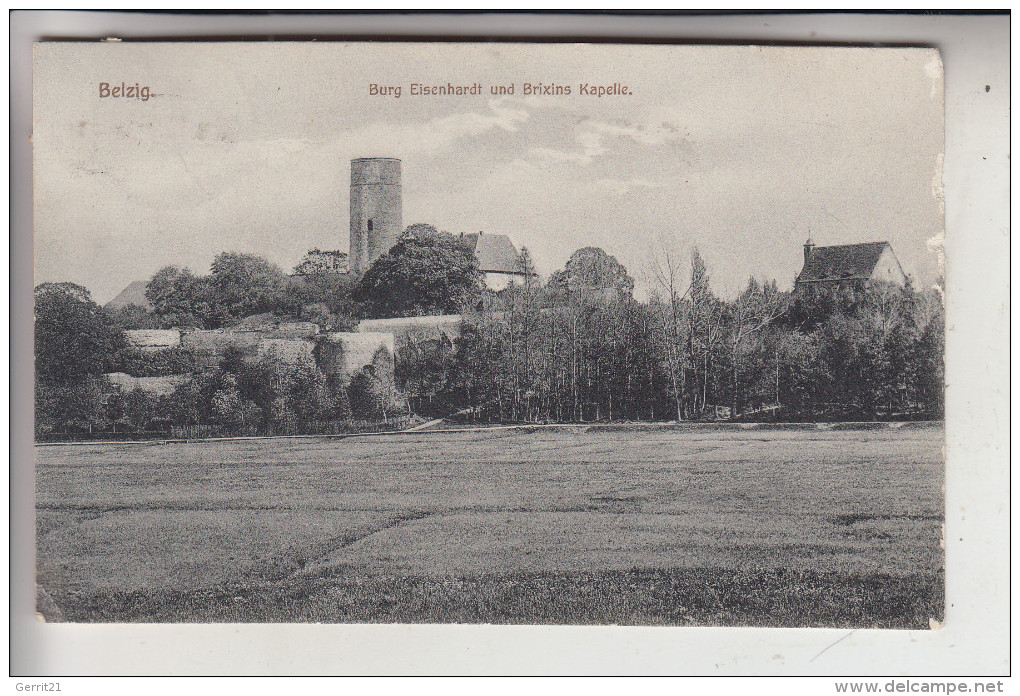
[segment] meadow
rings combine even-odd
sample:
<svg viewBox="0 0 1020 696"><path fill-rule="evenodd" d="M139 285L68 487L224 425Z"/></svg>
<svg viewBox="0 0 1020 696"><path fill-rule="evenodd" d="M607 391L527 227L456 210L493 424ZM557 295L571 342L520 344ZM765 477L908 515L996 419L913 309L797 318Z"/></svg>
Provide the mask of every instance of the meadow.
<svg viewBox="0 0 1020 696"><path fill-rule="evenodd" d="M943 617L943 429L939 423L862 427L689 426L533 427L343 437L128 444L39 445L36 450L37 578L47 619L80 622L438 622L572 624L806 626L925 628Z"/></svg>

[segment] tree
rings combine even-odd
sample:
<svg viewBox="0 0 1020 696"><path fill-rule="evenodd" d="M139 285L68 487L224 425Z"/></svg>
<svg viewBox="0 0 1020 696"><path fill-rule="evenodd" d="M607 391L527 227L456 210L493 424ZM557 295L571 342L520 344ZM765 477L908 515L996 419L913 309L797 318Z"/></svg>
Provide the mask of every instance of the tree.
<svg viewBox="0 0 1020 696"><path fill-rule="evenodd" d="M337 251L322 251L317 248L313 248L308 251L303 258L294 268L294 275L301 276L310 276L324 274L348 274L348 253Z"/></svg>
<svg viewBox="0 0 1020 696"><path fill-rule="evenodd" d="M681 279L681 262L678 256L663 244L660 252L653 260L652 272L660 288L665 294L665 300L660 305L660 324L666 349L666 364L670 379L677 420L683 420L686 416L686 409L684 403L685 381L687 362L683 348L688 339L688 325L685 319L685 301L692 286L683 289Z"/></svg>
<svg viewBox="0 0 1020 696"><path fill-rule="evenodd" d="M70 283L44 283L35 288L35 370L37 380L45 384L66 386L81 385L88 379L97 377L108 371L115 353L123 343L123 335L114 329L106 312L92 301L88 291L83 287Z"/></svg>
<svg viewBox="0 0 1020 696"><path fill-rule="evenodd" d="M943 306L939 301L933 313L924 317L924 322L911 353L911 361L913 368L911 372L913 395L926 415L931 418L944 418L944 343L945 335Z"/></svg>
<svg viewBox="0 0 1020 696"><path fill-rule="evenodd" d="M445 416L464 405L454 403L449 397L449 387L457 366L454 345L444 334L437 339L412 330L404 339L395 364L395 378L399 389L405 394L416 412L431 416Z"/></svg>
<svg viewBox="0 0 1020 696"><path fill-rule="evenodd" d="M425 239L441 237L443 233L433 226L425 223L417 223L409 226L402 232L402 239Z"/></svg>
<svg viewBox="0 0 1020 696"><path fill-rule="evenodd" d="M928 301L911 288L888 284L859 282L835 284L799 290L795 293L788 312L780 320L783 330L809 337L814 354L809 361L802 355L793 357L811 370L811 380L805 380L787 365L783 365L786 378L811 385L794 396L810 417L848 418L888 417L925 410L936 415L925 404L937 405L930 399L942 391L930 377L941 382L940 365L943 351L936 345L942 334L938 327L928 331L931 320L938 321L940 303ZM784 363L791 358L783 354Z"/></svg>
<svg viewBox="0 0 1020 696"><path fill-rule="evenodd" d="M763 287L752 277L744 291L740 293L730 308L729 354L731 373L731 417L735 417L741 404L740 374L748 342L756 338L783 312L784 305L775 282L766 283Z"/></svg>
<svg viewBox="0 0 1020 696"><path fill-rule="evenodd" d="M573 252L564 269L553 274L549 282L550 288L562 288L574 293L596 293L608 298L612 293L619 297L632 295L634 287L634 281L615 257L596 247L586 247Z"/></svg>
<svg viewBox="0 0 1020 696"><path fill-rule="evenodd" d="M144 307L133 304L107 311L112 325L115 329L122 331L137 329L154 329L162 327L160 321L155 314Z"/></svg>
<svg viewBox="0 0 1020 696"><path fill-rule="evenodd" d="M240 350L227 349L216 373L200 380L196 390L199 420L206 418L232 429L246 432L283 433L307 432L317 421L349 418L349 409L345 390L341 384L323 374L310 357L292 361L272 349L254 363L247 361ZM190 392L181 396L189 398L186 415L190 416Z"/></svg>
<svg viewBox="0 0 1020 696"><path fill-rule="evenodd" d="M300 320L313 323L319 326L320 330L324 332L354 332L359 321L352 315L350 310L332 311L327 303L319 302L301 304L297 315Z"/></svg>
<svg viewBox="0 0 1020 696"><path fill-rule="evenodd" d="M120 395L120 403L119 408L122 414L121 419L138 431L147 430L149 425L156 416L166 416L161 407L161 398L148 394L140 389L135 389Z"/></svg>
<svg viewBox="0 0 1020 696"><path fill-rule="evenodd" d="M635 282L616 258L597 247L586 247L573 252L563 269L550 276L548 287L553 304L566 305L566 324L559 333L566 338L568 366L563 376L569 390L571 419L583 421L585 404L589 401L591 389L599 370L592 359L597 353L593 343L607 338L604 313L600 309L606 305L631 299ZM595 406L595 416L599 416L600 406Z"/></svg>
<svg viewBox="0 0 1020 696"><path fill-rule="evenodd" d="M336 415L338 408L338 400L330 388L329 382L312 360L294 366L290 375L286 396L290 409L295 415L299 427L303 427L313 421L327 419Z"/></svg>
<svg viewBox="0 0 1020 696"><path fill-rule="evenodd" d="M238 253L221 253L214 258L210 276L196 276L189 269L170 266L160 269L149 281L145 295L154 308L154 313L162 326L197 326L205 328L218 328L249 315L267 312L287 313L291 307L287 294L289 279L277 265L255 255Z"/></svg>
<svg viewBox="0 0 1020 696"><path fill-rule="evenodd" d="M40 380L37 374L34 397L36 434L40 435L57 430L91 431L95 428L105 427L108 423L105 406L103 402L104 392L102 382L99 378L89 377L78 383L57 384Z"/></svg>
<svg viewBox="0 0 1020 696"><path fill-rule="evenodd" d="M352 378L348 388L350 407L355 414L368 418L375 418L381 416L386 422L390 414L400 409L402 405L395 390L393 358L384 346L377 350L372 362L357 372Z"/></svg>
<svg viewBox="0 0 1020 696"><path fill-rule="evenodd" d="M304 321L316 323L324 331L350 331L356 324L352 295L355 283L353 276L347 273L347 255L340 252L324 252L312 248L295 269L295 275L288 279L285 294L285 304L288 310Z"/></svg>
<svg viewBox="0 0 1020 696"><path fill-rule="evenodd" d="M777 333L777 382L778 400L790 416L795 418L801 415L816 412L822 407L821 402L825 402L826 386L830 380L818 344L820 338L817 332L805 333L780 327Z"/></svg>
<svg viewBox="0 0 1020 696"><path fill-rule="evenodd" d="M434 236L405 236L387 253L378 258L365 272L355 292L355 299L360 305L362 314L369 317L398 317L456 313L476 302L481 293L482 286L476 258L472 250L451 235L441 233Z"/></svg>
<svg viewBox="0 0 1020 696"><path fill-rule="evenodd" d="M211 266L210 284L215 291L215 302L222 318L237 319L254 314L281 310L284 305L287 277L280 267L263 258L251 254L226 252L215 256Z"/></svg>
<svg viewBox="0 0 1020 696"><path fill-rule="evenodd" d="M211 414L215 421L230 428L251 432L262 420L264 413L252 400L244 398L237 386L237 378L232 375L227 375L221 388L216 390L213 394L210 403Z"/></svg>
<svg viewBox="0 0 1020 696"><path fill-rule="evenodd" d="M145 296L154 307L153 311L163 327L184 326L195 326L209 328L218 325L222 318L214 312L214 292L208 278L195 276L189 269L172 266L166 266L155 273L148 283Z"/></svg>
<svg viewBox="0 0 1020 696"><path fill-rule="evenodd" d="M198 424L200 420L200 387L193 381L189 381L179 385L163 402L164 414L174 425L185 426Z"/></svg>
<svg viewBox="0 0 1020 696"><path fill-rule="evenodd" d="M710 286L707 268L696 246L691 252L690 307L690 327L688 353L694 376L691 413L700 414L708 404L709 395L716 396L710 389L715 387L719 356L717 350L723 337L724 319L724 304L713 293Z"/></svg>
<svg viewBox="0 0 1020 696"><path fill-rule="evenodd" d="M538 345L541 320L539 288L530 251L523 246L520 253L521 266L525 274L522 286L511 285L505 292L507 296L509 311L507 315L510 345L509 357L513 360L513 420L532 420L532 399L538 394L536 389Z"/></svg>

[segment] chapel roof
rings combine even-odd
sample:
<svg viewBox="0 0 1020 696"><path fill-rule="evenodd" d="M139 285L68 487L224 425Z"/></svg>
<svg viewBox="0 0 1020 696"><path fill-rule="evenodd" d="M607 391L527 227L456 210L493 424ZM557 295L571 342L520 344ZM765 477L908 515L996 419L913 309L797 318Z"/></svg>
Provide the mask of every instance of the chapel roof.
<svg viewBox="0 0 1020 696"><path fill-rule="evenodd" d="M886 241L818 247L814 247L808 253L802 270L797 279L797 283L851 280L866 280L870 279L885 249L891 245Z"/></svg>
<svg viewBox="0 0 1020 696"><path fill-rule="evenodd" d="M501 273L524 274L525 270L520 255L507 235L497 234L487 234L480 232L461 235L463 240L474 252L479 262L479 270L488 273Z"/></svg>

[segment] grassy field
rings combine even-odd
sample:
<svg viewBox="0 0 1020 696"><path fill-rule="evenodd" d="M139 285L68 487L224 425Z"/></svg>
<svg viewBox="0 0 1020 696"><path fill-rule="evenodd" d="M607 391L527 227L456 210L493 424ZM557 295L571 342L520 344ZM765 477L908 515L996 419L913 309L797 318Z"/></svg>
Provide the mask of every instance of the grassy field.
<svg viewBox="0 0 1020 696"><path fill-rule="evenodd" d="M943 616L942 487L942 427L909 425L896 429L542 428L317 439L37 447L37 580L52 618L74 621L185 621L446 622L898 627L923 628Z"/></svg>

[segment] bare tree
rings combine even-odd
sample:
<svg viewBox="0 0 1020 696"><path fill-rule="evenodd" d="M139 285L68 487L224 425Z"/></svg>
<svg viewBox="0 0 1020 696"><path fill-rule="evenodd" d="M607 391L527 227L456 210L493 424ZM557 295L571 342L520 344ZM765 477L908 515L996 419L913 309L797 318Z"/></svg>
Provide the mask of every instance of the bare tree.
<svg viewBox="0 0 1020 696"><path fill-rule="evenodd" d="M690 284L682 291L681 271L682 263L678 255L660 240L657 252L651 260L651 271L659 287L665 295L664 306L661 315L661 327L667 351L667 359L666 364L674 396L677 420L684 420L686 415L684 406L685 378L685 357L683 347L686 342L686 328L683 321L683 303L692 288Z"/></svg>
<svg viewBox="0 0 1020 696"><path fill-rule="evenodd" d="M690 313L689 358L695 370L695 393L692 400L692 413L699 413L706 408L710 382L714 382L712 372L716 350L724 335L723 303L711 291L707 269L698 249L694 247L691 252L691 274L689 294Z"/></svg>

